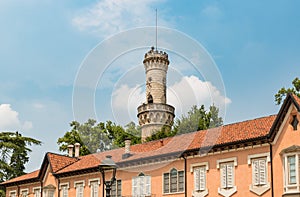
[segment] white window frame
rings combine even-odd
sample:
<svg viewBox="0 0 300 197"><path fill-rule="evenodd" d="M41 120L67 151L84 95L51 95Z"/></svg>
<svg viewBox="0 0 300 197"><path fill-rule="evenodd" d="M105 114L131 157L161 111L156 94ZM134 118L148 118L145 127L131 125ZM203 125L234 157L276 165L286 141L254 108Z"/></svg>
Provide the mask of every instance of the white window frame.
<svg viewBox="0 0 300 197"><path fill-rule="evenodd" d="M283 160L284 166L283 164L284 180L284 192L285 194L292 193L300 193L300 189L299 172L299 165L300 153L298 152L293 152L291 153L287 153L283 155ZM295 156L295 167L296 179L296 183L294 184L290 184L289 181L289 176L288 161L288 157L292 157L290 156Z"/></svg>
<svg viewBox="0 0 300 197"><path fill-rule="evenodd" d="M97 178L93 179L89 179L88 184L90 188L90 196L93 197L97 197L99 196L99 192L100 178ZM96 186L97 185L96 191L94 187Z"/></svg>
<svg viewBox="0 0 300 197"><path fill-rule="evenodd" d="M85 181L81 180L83 181L75 181L74 183L74 187L76 191L76 197L84 197L84 191L85 185ZM82 184L82 193L79 191L78 186L79 184L81 186Z"/></svg>
<svg viewBox="0 0 300 197"><path fill-rule="evenodd" d="M208 195L207 180L207 171L209 170L209 166L208 162L203 162L201 163L191 164L190 168L190 172L193 173L194 183L194 188L191 195L199 197L204 197ZM202 176L202 178L204 182L204 186L201 187L201 184L197 182L201 182L200 177L201 177L201 173L205 173ZM199 177L199 180L196 179L198 179L196 176L198 175ZM199 185L199 186L196 185L200 184ZM198 174L199 173L199 175Z"/></svg>
<svg viewBox="0 0 300 197"><path fill-rule="evenodd" d="M235 184L235 168L238 164L237 161L237 157L231 157L233 158L229 158L217 160L217 169L221 170L220 171L220 186L218 189L218 193L223 196L225 197L229 197L233 195L236 191L237 193L237 188ZM231 169L232 170L231 173L232 179L230 180L231 182L228 187L228 182L229 178L228 171L229 173ZM226 183L224 186L224 181L226 181ZM226 180L224 180L224 175L225 177Z"/></svg>
<svg viewBox="0 0 300 197"><path fill-rule="evenodd" d="M132 196L134 197L147 196L151 196L151 176L147 175L145 175L141 173L141 174L137 176L132 178Z"/></svg>
<svg viewBox="0 0 300 197"><path fill-rule="evenodd" d="M69 196L68 191L70 187L69 186L69 182L64 182L66 183L60 183L59 185L59 189L61 193L61 197L67 197ZM67 191L66 196L65 195L64 191L66 190L64 190L66 187Z"/></svg>
<svg viewBox="0 0 300 197"><path fill-rule="evenodd" d="M9 192L9 197L17 197L17 191L15 190L13 190ZM13 195L15 196L12 196Z"/></svg>
<svg viewBox="0 0 300 197"><path fill-rule="evenodd" d="M21 196L24 197L23 194L23 192L26 192L26 197L30 196L29 195L29 189L28 188L26 189L21 189L20 192Z"/></svg>
<svg viewBox="0 0 300 197"><path fill-rule="evenodd" d="M250 187L249 185L249 190L259 196L260 196L264 193L270 189L270 184L268 181L268 163L270 163L270 153L268 152L266 153L262 153L258 154L248 155L248 165L251 166L252 176L252 181ZM258 176L259 176L259 181L258 183L255 177ZM265 177L261 178L260 176L262 176L262 174L261 173L265 173L263 175ZM262 168L263 163L265 165L263 169ZM260 179L264 179L266 181L261 181ZM258 168L258 169L256 168L257 166ZM265 172L260 172L263 171Z"/></svg>
<svg viewBox="0 0 300 197"><path fill-rule="evenodd" d="M36 191L37 191L38 189L39 193L38 197L42 196L41 195L41 187L34 187L33 189L32 187L33 196L36 197L35 192Z"/></svg>

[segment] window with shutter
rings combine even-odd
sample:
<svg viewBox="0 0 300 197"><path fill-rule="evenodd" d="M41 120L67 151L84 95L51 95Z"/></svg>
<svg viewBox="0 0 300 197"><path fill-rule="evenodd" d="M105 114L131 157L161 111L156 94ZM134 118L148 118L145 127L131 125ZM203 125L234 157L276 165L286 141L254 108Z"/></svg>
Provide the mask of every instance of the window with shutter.
<svg viewBox="0 0 300 197"><path fill-rule="evenodd" d="M231 163L222 163L220 168L221 174L221 188L224 189L228 189L234 187L234 166L233 162L229 162Z"/></svg>
<svg viewBox="0 0 300 197"><path fill-rule="evenodd" d="M296 163L295 156L289 156L288 159L288 183L291 184L296 184Z"/></svg>
<svg viewBox="0 0 300 197"><path fill-rule="evenodd" d="M111 196L114 197L121 197L121 180L117 180L112 184L111 189Z"/></svg>
<svg viewBox="0 0 300 197"><path fill-rule="evenodd" d="M198 166L193 169L194 177L194 190L200 192L198 191L202 191L206 190L206 166Z"/></svg>
<svg viewBox="0 0 300 197"><path fill-rule="evenodd" d="M151 177L149 176L145 176L144 174L140 174L138 177L134 177L132 180L132 194L134 197L147 196L151 195Z"/></svg>
<svg viewBox="0 0 300 197"><path fill-rule="evenodd" d="M84 190L84 186L83 183L77 183L76 186L76 197L83 197Z"/></svg>
<svg viewBox="0 0 300 197"><path fill-rule="evenodd" d="M164 179L164 184L163 182L164 186L163 184L164 188L163 186L164 190L164 193L170 193L170 189L169 191L170 185L170 178L169 180L170 174L168 173L164 173L164 177L163 175Z"/></svg>
<svg viewBox="0 0 300 197"><path fill-rule="evenodd" d="M16 197L16 191L11 191L9 197Z"/></svg>
<svg viewBox="0 0 300 197"><path fill-rule="evenodd" d="M63 185L62 187L61 185L62 197L68 197L68 186L67 185Z"/></svg>

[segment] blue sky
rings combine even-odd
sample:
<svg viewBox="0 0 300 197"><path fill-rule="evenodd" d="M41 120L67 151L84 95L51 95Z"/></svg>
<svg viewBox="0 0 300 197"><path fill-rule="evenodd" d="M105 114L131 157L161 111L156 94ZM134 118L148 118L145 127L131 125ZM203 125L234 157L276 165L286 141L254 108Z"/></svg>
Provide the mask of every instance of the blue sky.
<svg viewBox="0 0 300 197"><path fill-rule="evenodd" d="M19 130L25 135L34 137L43 141L42 147L33 147L31 160L27 167L29 171L38 168L46 151L58 152L56 140L69 130L69 122L74 119L73 92L78 74L86 61L95 49L111 38L120 37L120 32L155 25L155 8L158 8L158 25L181 32L200 44L208 51L215 63L221 77L225 90L211 81L204 81L205 77L199 75L188 67L177 76L180 62L176 60L177 56L170 51L169 55L175 65L168 73L175 73L167 83L175 89L180 90L180 83L183 78L199 84L199 95L195 97L195 102L208 102L200 96L205 94L205 88L201 90L202 85L216 92L220 91L221 98L227 98L225 122L230 123L277 113L279 108L274 102L274 95L281 86L289 87L293 79L300 76L300 24L299 1L240 1L236 0L222 1L187 1L171 0L159 1L155 0L135 1L126 0L82 1L69 0L59 1L44 0L46 1L31 0L27 1L3 0L0 4L0 22L1 26L0 37L0 130ZM121 57L105 71L105 75L99 78L94 91L96 118L100 121L111 119L122 124L127 120L119 120L115 114L129 113L129 120L135 121L135 103L143 100L143 75L132 75L143 72L142 59L144 53L150 49L144 48L128 53ZM123 91L133 93L125 99L128 105L126 109L122 109L117 105L120 98L111 96ZM123 70L118 66L122 64L124 68L132 63L138 71L115 74ZM114 112L110 112L104 106L113 106ZM182 113L189 107L182 105ZM161 43L166 40L162 35ZM118 76L117 80L108 80ZM132 111L127 113L129 107Z"/></svg>

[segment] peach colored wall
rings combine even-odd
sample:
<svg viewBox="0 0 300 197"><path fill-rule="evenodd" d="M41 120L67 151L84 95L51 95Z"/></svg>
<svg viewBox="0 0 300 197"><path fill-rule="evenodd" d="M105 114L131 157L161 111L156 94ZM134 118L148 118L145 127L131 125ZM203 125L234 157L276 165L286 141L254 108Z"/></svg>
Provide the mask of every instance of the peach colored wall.
<svg viewBox="0 0 300 197"><path fill-rule="evenodd" d="M283 174L283 161L281 156L280 153L283 149L287 148L293 145L300 145L300 124L298 124L298 128L295 132L290 124L291 118L292 118L291 114L287 114L282 126L280 135L278 135L278 139L276 143L273 147L273 160L274 183L274 196L280 196L282 195L284 191ZM295 108L294 107L290 110L293 115L297 114L297 117L299 121L300 119L300 114L295 112Z"/></svg>

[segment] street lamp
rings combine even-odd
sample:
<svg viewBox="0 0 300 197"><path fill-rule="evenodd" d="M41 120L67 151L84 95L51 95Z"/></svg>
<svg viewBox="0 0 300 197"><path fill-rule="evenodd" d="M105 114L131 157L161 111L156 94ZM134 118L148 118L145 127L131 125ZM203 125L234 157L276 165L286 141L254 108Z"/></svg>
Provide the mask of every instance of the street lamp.
<svg viewBox="0 0 300 197"><path fill-rule="evenodd" d="M99 169L102 175L103 185L103 197L104 197L104 185L106 186L105 191L106 189L106 197L110 197L110 193L112 184L115 182L116 178L115 179L116 175L117 165L115 163L111 158L113 157L109 155L108 154L104 160L103 160L99 166ZM112 177L110 181L105 181L105 171L109 171L112 170Z"/></svg>

